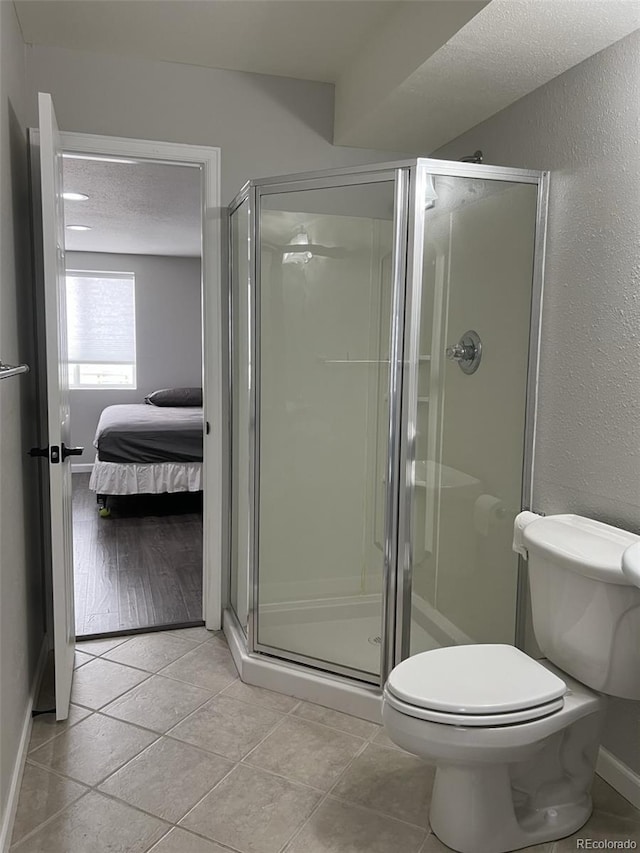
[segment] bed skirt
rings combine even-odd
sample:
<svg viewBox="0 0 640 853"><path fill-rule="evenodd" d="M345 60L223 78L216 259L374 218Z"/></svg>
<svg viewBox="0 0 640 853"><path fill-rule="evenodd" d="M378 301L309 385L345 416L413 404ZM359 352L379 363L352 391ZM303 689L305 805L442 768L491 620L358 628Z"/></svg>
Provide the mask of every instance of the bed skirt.
<svg viewBox="0 0 640 853"><path fill-rule="evenodd" d="M101 495L159 494L163 493L194 492L202 490L202 462L171 462L140 464L132 463L118 463L95 460L89 483L90 489Z"/></svg>

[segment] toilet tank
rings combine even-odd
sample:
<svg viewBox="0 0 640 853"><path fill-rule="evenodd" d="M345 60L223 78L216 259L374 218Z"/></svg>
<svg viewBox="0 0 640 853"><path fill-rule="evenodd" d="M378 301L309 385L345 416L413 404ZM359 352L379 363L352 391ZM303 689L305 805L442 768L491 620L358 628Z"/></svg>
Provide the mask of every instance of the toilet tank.
<svg viewBox="0 0 640 853"><path fill-rule="evenodd" d="M587 686L609 695L636 700L640 699L640 589L624 576L621 566L622 554L628 546L640 540L638 536L594 520L574 515L537 516L531 513L522 513L516 518L514 547L527 555L534 631L539 646L549 660Z"/></svg>

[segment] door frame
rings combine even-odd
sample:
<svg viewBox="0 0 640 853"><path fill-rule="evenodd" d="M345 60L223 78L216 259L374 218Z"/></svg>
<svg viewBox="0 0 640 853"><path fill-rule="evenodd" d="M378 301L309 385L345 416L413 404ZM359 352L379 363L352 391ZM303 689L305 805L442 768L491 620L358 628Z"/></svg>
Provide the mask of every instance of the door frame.
<svg viewBox="0 0 640 853"><path fill-rule="evenodd" d="M203 397L204 422L212 428L204 430L203 453L203 478L204 484L203 517L203 619L208 630L220 630L222 615L222 587L226 555L225 491L226 471L223 465L223 454L226 443L227 405L223 391L226 387L225 373L226 355L224 340L223 313L225 309L222 281L222 230L223 212L220 206L220 148L187 144L60 131L63 151L78 154L147 160L174 165L181 164L202 167L202 258L201 281L202 307Z"/></svg>

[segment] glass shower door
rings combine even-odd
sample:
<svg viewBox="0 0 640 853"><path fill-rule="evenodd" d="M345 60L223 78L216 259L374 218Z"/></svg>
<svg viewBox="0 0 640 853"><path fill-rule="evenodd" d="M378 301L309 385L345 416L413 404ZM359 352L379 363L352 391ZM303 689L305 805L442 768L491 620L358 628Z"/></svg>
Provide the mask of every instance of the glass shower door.
<svg viewBox="0 0 640 853"><path fill-rule="evenodd" d="M259 287L256 298L259 382L256 403L257 510L254 525L255 594L253 631L255 650L375 682L379 681L382 635L386 481L389 449L389 365L392 316L395 172L391 171L341 186L300 182L289 186L275 185L259 187Z"/></svg>
<svg viewBox="0 0 640 853"><path fill-rule="evenodd" d="M424 168L419 177L423 208L417 212L415 241L420 269L414 313L418 325L414 355L413 399L409 402L414 430L411 517L412 580L410 601L404 602L411 612L409 654L441 646L473 642L515 643L519 559L511 548L513 521L522 506L528 366L538 183L428 173Z"/></svg>

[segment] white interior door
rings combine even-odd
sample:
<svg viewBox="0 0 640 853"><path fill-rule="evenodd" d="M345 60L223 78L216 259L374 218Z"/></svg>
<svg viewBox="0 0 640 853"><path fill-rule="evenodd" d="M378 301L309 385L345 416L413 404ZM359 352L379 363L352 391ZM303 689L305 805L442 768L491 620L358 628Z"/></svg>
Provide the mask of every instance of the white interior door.
<svg viewBox="0 0 640 853"><path fill-rule="evenodd" d="M49 462L51 549L53 608L53 633L55 668L56 720L64 720L68 715L72 680L75 643L71 466L66 452L70 449L70 423L65 284L64 231L62 149L51 96L39 92L40 164L46 353L46 371Z"/></svg>

